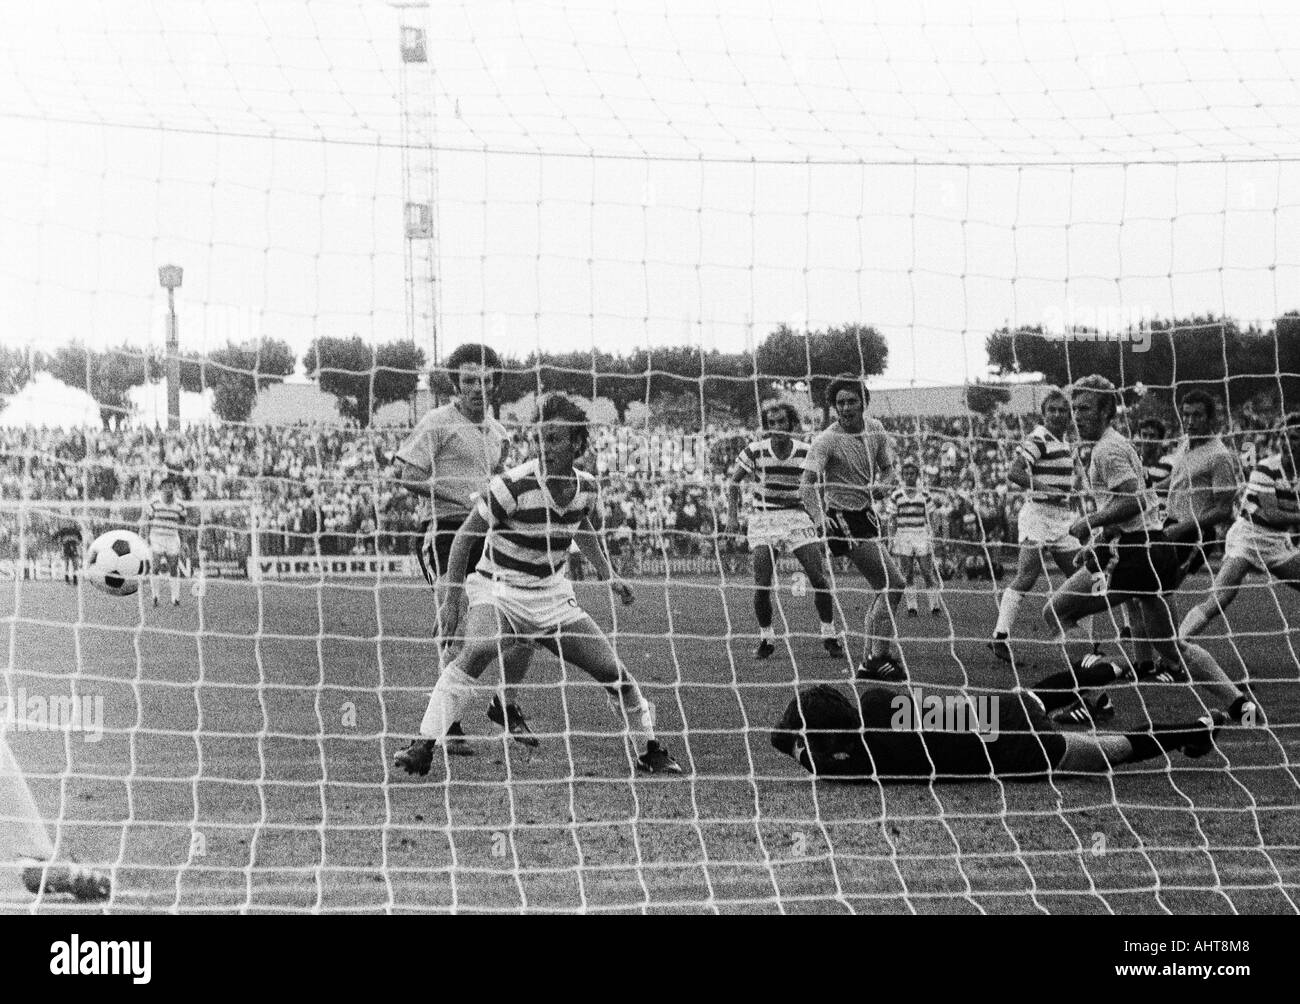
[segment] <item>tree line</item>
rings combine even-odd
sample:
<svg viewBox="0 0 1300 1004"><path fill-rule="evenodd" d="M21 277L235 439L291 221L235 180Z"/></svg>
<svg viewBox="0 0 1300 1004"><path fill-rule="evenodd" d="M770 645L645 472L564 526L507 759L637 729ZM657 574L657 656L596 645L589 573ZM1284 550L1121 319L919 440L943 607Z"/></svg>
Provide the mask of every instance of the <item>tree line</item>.
<svg viewBox="0 0 1300 1004"><path fill-rule="evenodd" d="M1267 400L1276 405L1291 408L1300 407L1300 311L1288 311L1266 328L1225 317L1201 316L1179 319L1155 319L1139 328L1104 335L1088 328L1072 328L1065 336L1046 334L1041 327L1002 328L988 335L985 343L990 365L998 374L1041 373L1047 382L1063 387L1081 376L1096 372L1129 391L1142 384L1150 405L1168 407L1176 394L1199 385L1232 406L1251 400Z"/></svg>
<svg viewBox="0 0 1300 1004"><path fill-rule="evenodd" d="M604 351L543 352L504 359L496 409L532 394L560 391L590 399L609 398L622 421L631 403L642 402L667 421L687 426L705 421L755 423L761 403L795 384L803 384L828 420L830 404L823 391L835 375L846 371L867 376L883 373L888 363L888 342L875 328L857 323L803 332L781 324L749 352L726 352L679 346L615 353ZM1168 405L1176 388L1204 385L1232 404L1262 397L1293 407L1300 406L1300 311L1290 311L1265 329L1222 316L1158 320L1116 336L1076 327L1063 336L1032 326L997 329L985 341L991 371L1002 377L1035 373L1060 387L1087 373L1101 373L1120 387L1146 386L1151 402ZM306 374L337 399L341 414L365 426L385 404L412 399L428 366L424 351L407 340L373 345L356 336L315 338L300 359ZM86 390L97 402L106 428L128 415L130 388L163 379L167 359L156 350L127 346L101 351L73 342L48 353L0 346L0 403L44 370L69 386ZM225 421L246 422L261 391L293 374L299 360L286 342L269 338L181 356L180 377L184 391L213 391L213 411ZM972 411L989 414L1010 397L996 380L969 386L966 400ZM433 389L445 396L452 392L448 373L432 374Z"/></svg>
<svg viewBox="0 0 1300 1004"><path fill-rule="evenodd" d="M618 354L604 351L541 353L505 358L495 403L496 411L533 393L563 392L591 399L608 397L622 421L630 404L640 401L666 416L680 416L681 423L733 419L753 424L761 401L777 395L780 385L807 380L816 398L832 375L845 371L873 375L883 372L888 360L888 343L875 328L851 324L823 331L799 332L782 325L760 344L755 353L731 353L680 346ZM407 340L373 345L356 336L315 338L300 359L307 375L337 400L341 414L365 427L385 404L412 399L428 366L424 351ZM167 360L158 350L127 346L100 351L72 342L49 354L0 346L0 399L14 394L37 372L46 371L70 387L86 390L98 404L105 429L120 423L128 413L130 388L163 379ZM213 411L224 421L247 422L259 392L293 374L298 361L288 344L275 338L229 345L201 354L185 354L180 360L181 389L191 392L213 391ZM433 389L446 397L452 390L448 373L434 372Z"/></svg>

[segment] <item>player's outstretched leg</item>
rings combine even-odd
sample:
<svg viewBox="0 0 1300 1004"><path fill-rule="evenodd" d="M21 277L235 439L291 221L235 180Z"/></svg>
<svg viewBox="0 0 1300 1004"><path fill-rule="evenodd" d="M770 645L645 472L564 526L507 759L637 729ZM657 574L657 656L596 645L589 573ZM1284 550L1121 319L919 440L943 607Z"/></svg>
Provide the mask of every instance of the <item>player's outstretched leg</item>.
<svg viewBox="0 0 1300 1004"><path fill-rule="evenodd" d="M1192 608L1184 618L1178 629L1179 638L1185 640L1199 635L1217 618L1223 614L1236 597L1243 582L1253 569L1251 562L1242 557L1227 557L1215 577L1207 598Z"/></svg>
<svg viewBox="0 0 1300 1004"><path fill-rule="evenodd" d="M0 733L0 900L7 896L7 887L18 871L25 890L34 895L71 895L82 901L106 900L111 892L111 882L106 874L74 863L55 860L55 849L17 762Z"/></svg>
<svg viewBox="0 0 1300 1004"><path fill-rule="evenodd" d="M24 887L34 896L69 895L82 902L95 902L109 899L112 891L111 879L107 873L75 863L62 864L28 859L23 861L22 875Z"/></svg>
<svg viewBox="0 0 1300 1004"><path fill-rule="evenodd" d="M455 738L462 712L469 706L481 689L477 679L497 655L500 648L501 626L497 611L489 605L470 606L464 619L465 644L455 658L442 669L429 701L421 723L420 736L394 757L394 764L409 774L426 775L431 768L436 749L440 744L446 754L455 755L448 738Z"/></svg>
<svg viewBox="0 0 1300 1004"><path fill-rule="evenodd" d="M562 662L576 666L604 686L613 708L625 718L627 730L636 743L644 742L644 752L637 757L637 767L650 773L682 774L682 768L658 739L655 731L654 707L643 695L637 682L621 663L608 640L590 617L585 615L581 619L562 627L559 634L537 638L538 643L552 651Z"/></svg>
<svg viewBox="0 0 1300 1004"><path fill-rule="evenodd" d="M1213 709L1194 722L1153 724L1149 731L1107 734L1091 734L1069 733L1064 736L1066 744L1065 752L1053 768L1057 772L1103 773L1121 764L1138 762L1164 756L1177 751L1191 758L1204 757L1213 747L1218 731L1226 722L1226 716L1219 709Z"/></svg>

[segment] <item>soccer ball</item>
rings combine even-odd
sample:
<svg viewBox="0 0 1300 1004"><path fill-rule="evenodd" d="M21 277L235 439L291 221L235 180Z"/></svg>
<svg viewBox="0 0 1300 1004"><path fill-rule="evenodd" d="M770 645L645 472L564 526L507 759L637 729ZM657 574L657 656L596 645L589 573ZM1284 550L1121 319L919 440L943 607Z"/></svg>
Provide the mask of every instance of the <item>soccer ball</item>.
<svg viewBox="0 0 1300 1004"><path fill-rule="evenodd" d="M85 558L84 575L93 585L105 592L115 596L133 595L139 588L141 579L150 573L151 550L142 538L134 532L123 530L114 530L103 534L91 544Z"/></svg>

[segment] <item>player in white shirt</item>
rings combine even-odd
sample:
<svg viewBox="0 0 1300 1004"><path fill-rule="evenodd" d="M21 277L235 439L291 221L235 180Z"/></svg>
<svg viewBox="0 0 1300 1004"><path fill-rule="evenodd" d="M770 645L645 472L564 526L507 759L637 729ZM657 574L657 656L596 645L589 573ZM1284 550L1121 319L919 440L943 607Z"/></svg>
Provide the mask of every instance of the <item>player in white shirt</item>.
<svg viewBox="0 0 1300 1004"><path fill-rule="evenodd" d="M1017 574L1002 594L994 636L988 647L1001 660L1011 662L1010 636L1019 607L1046 569L1046 555L1050 555L1060 572L1067 578L1074 573L1074 560L1082 545L1068 532L1076 517L1075 493L1078 486L1078 470L1073 448L1066 438L1071 422L1070 401L1062 391L1053 388L1040 405L1044 421L1019 443L1007 479L1011 488L1030 493L1018 517L1019 552Z"/></svg>
<svg viewBox="0 0 1300 1004"><path fill-rule="evenodd" d="M938 507L930 492L918 486L919 466L910 459L901 465L902 486L894 490L887 501L887 511L891 540L891 552L898 560L905 584L905 601L909 617L918 616L916 593L912 586L916 570L921 571L932 616L942 616L933 559L933 538L931 521Z"/></svg>
<svg viewBox="0 0 1300 1004"><path fill-rule="evenodd" d="M601 511L596 479L573 466L588 444L587 417L581 408L561 393L547 398L541 413L541 456L493 478L455 538L445 578L449 594L439 613L442 638L464 635L464 647L440 675L421 723L420 737L396 757L396 765L413 774L428 774L436 747L445 742L452 724L483 690L477 680L502 648L542 646L568 666L580 668L602 686L630 736L642 739L646 750L635 759L639 768L652 773L681 773L681 768L655 736L654 710L598 625L577 603L572 584L562 573L571 543L577 542L598 580L607 581L626 606L634 600L629 585L613 577L598 526ZM486 537L482 556L472 572L467 566L474 537Z"/></svg>
<svg viewBox="0 0 1300 1004"><path fill-rule="evenodd" d="M457 395L454 402L429 410L398 449L396 457L402 486L429 504L417 558L426 580L435 592L435 616L444 591L440 581L446 570L455 535L472 510L475 497L485 489L491 477L501 471L510 444L507 431L488 411L500 373L500 358L489 346L466 342L451 353L444 361ZM492 700L487 713L489 720L504 727L520 744L537 746L518 700L516 685L526 674L531 651L522 647L508 650L502 660L503 693ZM456 755L473 755L474 749L464 738L461 723L453 725L446 749ZM470 561L475 564L484 544L479 537Z"/></svg>
<svg viewBox="0 0 1300 1004"><path fill-rule="evenodd" d="M748 444L737 459L728 483L728 532L738 535L741 483L748 478L754 478L753 507L748 526L748 542L753 561L755 614L760 628L760 642L754 654L756 659L768 659L775 651L772 592L776 555L786 548L798 559L813 589L824 649L832 656L842 656L845 652L835 630L833 599L820 539L802 501L800 487L809 444L790 435L799 428L798 411L787 402L770 402L763 408L762 419L767 436Z"/></svg>
<svg viewBox="0 0 1300 1004"><path fill-rule="evenodd" d="M163 482L160 496L151 500L143 511L142 526L150 546L153 558L153 566L149 580L153 606L159 606L159 588L158 573L165 570L169 578L172 607L180 607L179 559L181 551L180 529L186 523L186 507L176 496L174 484L169 480Z"/></svg>

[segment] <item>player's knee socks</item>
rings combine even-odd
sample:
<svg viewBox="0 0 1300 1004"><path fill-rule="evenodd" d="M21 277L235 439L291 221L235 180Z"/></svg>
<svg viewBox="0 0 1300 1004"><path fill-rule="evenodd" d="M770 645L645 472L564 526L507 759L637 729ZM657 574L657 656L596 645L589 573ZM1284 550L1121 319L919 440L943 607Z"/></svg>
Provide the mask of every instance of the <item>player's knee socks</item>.
<svg viewBox="0 0 1300 1004"><path fill-rule="evenodd" d="M909 586L904 589L904 600L909 611L915 611L918 605L917 592L913 587Z"/></svg>
<svg viewBox="0 0 1300 1004"><path fill-rule="evenodd" d="M834 609L833 598L829 590L821 589L814 592L814 604L819 620L822 625L824 634L826 626L833 626L834 616Z"/></svg>
<svg viewBox="0 0 1300 1004"><path fill-rule="evenodd" d="M994 633L1009 635L1019 608L1026 594L1009 588L1003 591L999 606L999 614Z"/></svg>
<svg viewBox="0 0 1300 1004"><path fill-rule="evenodd" d="M1197 636L1207 627L1211 619L1206 613L1202 605L1198 604L1189 611L1179 627L1178 634L1179 639L1185 639Z"/></svg>
<svg viewBox="0 0 1300 1004"><path fill-rule="evenodd" d="M1122 622L1123 626L1132 629L1132 623L1129 608L1126 604L1122 609Z"/></svg>
<svg viewBox="0 0 1300 1004"><path fill-rule="evenodd" d="M936 610L940 609L939 593L937 589L933 589L927 588L926 593L927 601L931 610Z"/></svg>
<svg viewBox="0 0 1300 1004"><path fill-rule="evenodd" d="M655 740L654 705L644 698L635 679L628 678L610 694L610 705L625 714L631 736L639 745Z"/></svg>
<svg viewBox="0 0 1300 1004"><path fill-rule="evenodd" d="M1076 699L1078 691L1106 687L1123 675L1123 669L1115 664L1099 657L1089 655L1074 663L1070 670L1052 674L1039 681L1033 688L1033 692L1042 702L1049 712L1072 703Z"/></svg>
<svg viewBox="0 0 1300 1004"><path fill-rule="evenodd" d="M170 585L171 599L174 601L178 601L180 597L180 580L178 576L172 576L170 579Z"/></svg>
<svg viewBox="0 0 1300 1004"><path fill-rule="evenodd" d="M157 575L151 575L149 578L149 584L151 597L157 599L160 594Z"/></svg>
<svg viewBox="0 0 1300 1004"><path fill-rule="evenodd" d="M771 628L773 621L772 591L770 587L758 587L754 593L754 610L760 628Z"/></svg>
<svg viewBox="0 0 1300 1004"><path fill-rule="evenodd" d="M459 720L464 710L472 700L478 683L467 675L454 662L444 668L431 694L420 728L421 737L439 740L445 738L451 725Z"/></svg>

